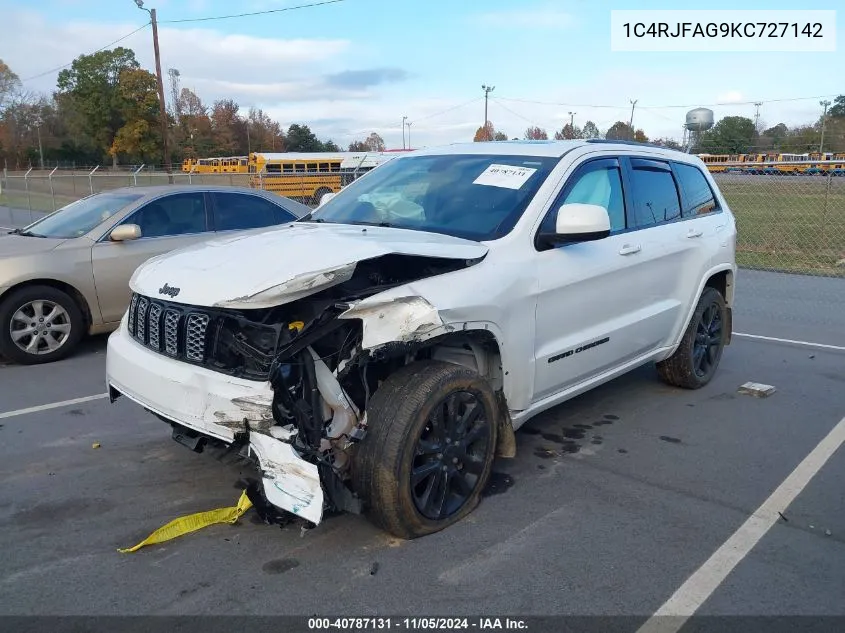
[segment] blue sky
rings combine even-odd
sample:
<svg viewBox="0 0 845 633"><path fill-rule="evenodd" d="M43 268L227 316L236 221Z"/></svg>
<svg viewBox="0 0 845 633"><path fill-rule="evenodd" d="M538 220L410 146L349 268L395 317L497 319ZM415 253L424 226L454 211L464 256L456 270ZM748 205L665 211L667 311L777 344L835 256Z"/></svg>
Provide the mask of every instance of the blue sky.
<svg viewBox="0 0 845 633"><path fill-rule="evenodd" d="M510 136L520 136L531 123L553 131L567 122L571 111L578 125L592 119L601 129L630 116L630 98L638 101L633 121L650 136L679 137L687 105L711 105L717 117L738 114L754 117L754 105L734 103L845 94L844 52L826 53L611 53L609 33L610 9L674 9L678 3L649 1L514 0L349 0L324 6L253 17L169 25L167 21L263 10L302 4L309 0L146 0L146 6L158 9L163 69L179 68L182 86L194 89L206 103L230 95L245 109L260 106L286 126L293 122L306 122L321 136L345 144L375 130L393 147L402 147L401 119L408 116L414 146L469 140L483 120L482 83L496 85L489 107L489 119ZM71 61L76 55L99 48L145 23L146 15L129 0L44 0L32 4L0 0L3 24L0 56L24 79ZM762 124L796 124L817 119L820 113L819 98L764 103L759 113ZM153 69L151 33L147 28L120 43L134 49L143 66ZM797 3L773 0L743 3L744 9L794 9ZM49 92L55 85L56 72L25 82L28 89ZM805 9L838 9L842 1L812 1ZM736 2L712 1L707 9L737 9ZM843 42L843 10L837 17L837 40Z"/></svg>

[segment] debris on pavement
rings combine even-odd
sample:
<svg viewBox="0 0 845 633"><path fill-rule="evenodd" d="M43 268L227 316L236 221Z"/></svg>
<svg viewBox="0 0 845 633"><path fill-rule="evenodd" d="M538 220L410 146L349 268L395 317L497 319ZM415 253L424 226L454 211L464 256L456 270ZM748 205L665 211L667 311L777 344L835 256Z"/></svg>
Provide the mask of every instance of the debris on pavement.
<svg viewBox="0 0 845 633"><path fill-rule="evenodd" d="M134 552L145 546L164 542L184 535L214 524L223 523L235 524L245 512L253 506L245 489L236 506L197 513L175 519L152 533L145 539L133 547L124 549L117 549L121 553L129 553Z"/></svg>
<svg viewBox="0 0 845 633"><path fill-rule="evenodd" d="M92 445L92 449L99 449L101 446L102 445L98 442L94 442Z"/></svg>
<svg viewBox="0 0 845 633"><path fill-rule="evenodd" d="M738 390L739 393L750 395L761 398L765 398L775 393L776 389L774 386L753 382L745 382Z"/></svg>

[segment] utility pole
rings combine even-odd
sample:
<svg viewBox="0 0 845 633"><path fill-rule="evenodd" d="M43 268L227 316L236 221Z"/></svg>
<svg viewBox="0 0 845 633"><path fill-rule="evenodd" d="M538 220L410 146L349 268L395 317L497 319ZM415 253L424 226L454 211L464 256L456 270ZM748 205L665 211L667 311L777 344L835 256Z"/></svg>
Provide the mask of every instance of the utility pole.
<svg viewBox="0 0 845 633"><path fill-rule="evenodd" d="M160 55L158 37L156 11L155 9L145 9L143 0L134 0L139 9L147 11L150 15L153 37L154 51L158 92L160 103L160 117L164 163L165 170L168 174L172 173L167 140L167 118L162 75L161 70ZM169 176L169 181L172 182L172 176Z"/></svg>
<svg viewBox="0 0 845 633"><path fill-rule="evenodd" d="M44 168L44 163L42 145L40 133L40 126L41 122L40 119L36 125L39 151L39 156L40 168L43 172Z"/></svg>
<svg viewBox="0 0 845 633"><path fill-rule="evenodd" d="M404 125L406 125L408 129L408 148L406 149L410 150L412 149L411 140L411 128L412 122L408 122Z"/></svg>
<svg viewBox="0 0 845 633"><path fill-rule="evenodd" d="M754 125L755 131L758 135L759 133L759 110L762 104L762 102L755 102L754 105L756 109L755 112L755 121Z"/></svg>
<svg viewBox="0 0 845 633"><path fill-rule="evenodd" d="M402 120L402 136L403 150L406 149L405 140L405 122L408 117L403 115Z"/></svg>
<svg viewBox="0 0 845 633"><path fill-rule="evenodd" d="M485 132L485 137L488 141L493 140L489 136L489 130L487 126L488 118L488 103L489 93L495 89L495 86L490 86L482 85L482 90L484 90L485 96L485 102L484 119L483 128Z"/></svg>
<svg viewBox="0 0 845 633"><path fill-rule="evenodd" d="M637 100L629 100L632 105L630 118L629 123L629 127L631 131L631 140L635 139L634 138L633 118L634 114L634 109L637 102Z"/></svg>
<svg viewBox="0 0 845 633"><path fill-rule="evenodd" d="M822 154L823 152L823 146L825 130L826 118L826 113L827 109L831 102L827 100L824 100L819 102L824 108L822 120L822 124L821 137L819 148L819 153Z"/></svg>

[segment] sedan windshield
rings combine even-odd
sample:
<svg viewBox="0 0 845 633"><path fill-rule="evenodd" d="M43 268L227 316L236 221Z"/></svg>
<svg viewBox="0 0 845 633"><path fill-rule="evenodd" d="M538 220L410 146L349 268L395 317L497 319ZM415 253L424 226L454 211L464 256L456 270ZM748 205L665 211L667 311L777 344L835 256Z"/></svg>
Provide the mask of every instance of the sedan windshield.
<svg viewBox="0 0 845 633"><path fill-rule="evenodd" d="M87 233L131 203L141 198L143 194L135 193L99 193L77 201L63 207L52 214L26 227L20 234L30 234L44 237L66 239L78 237Z"/></svg>
<svg viewBox="0 0 845 633"><path fill-rule="evenodd" d="M551 157L465 154L458 155L408 156L394 159L354 182L311 214L307 221L388 226L434 232L481 241L501 238L512 229L537 191L560 158Z"/></svg>

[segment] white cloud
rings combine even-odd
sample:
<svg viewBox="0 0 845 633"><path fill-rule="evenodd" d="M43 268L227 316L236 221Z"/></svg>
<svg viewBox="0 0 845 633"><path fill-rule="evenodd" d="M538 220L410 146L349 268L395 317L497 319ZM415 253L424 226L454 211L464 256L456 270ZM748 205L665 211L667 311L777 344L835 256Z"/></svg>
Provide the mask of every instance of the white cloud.
<svg viewBox="0 0 845 633"><path fill-rule="evenodd" d="M515 29L521 28L544 29L564 29L572 27L576 22L574 15L550 5L543 7L492 11L470 16L471 21L482 26L489 27Z"/></svg>

